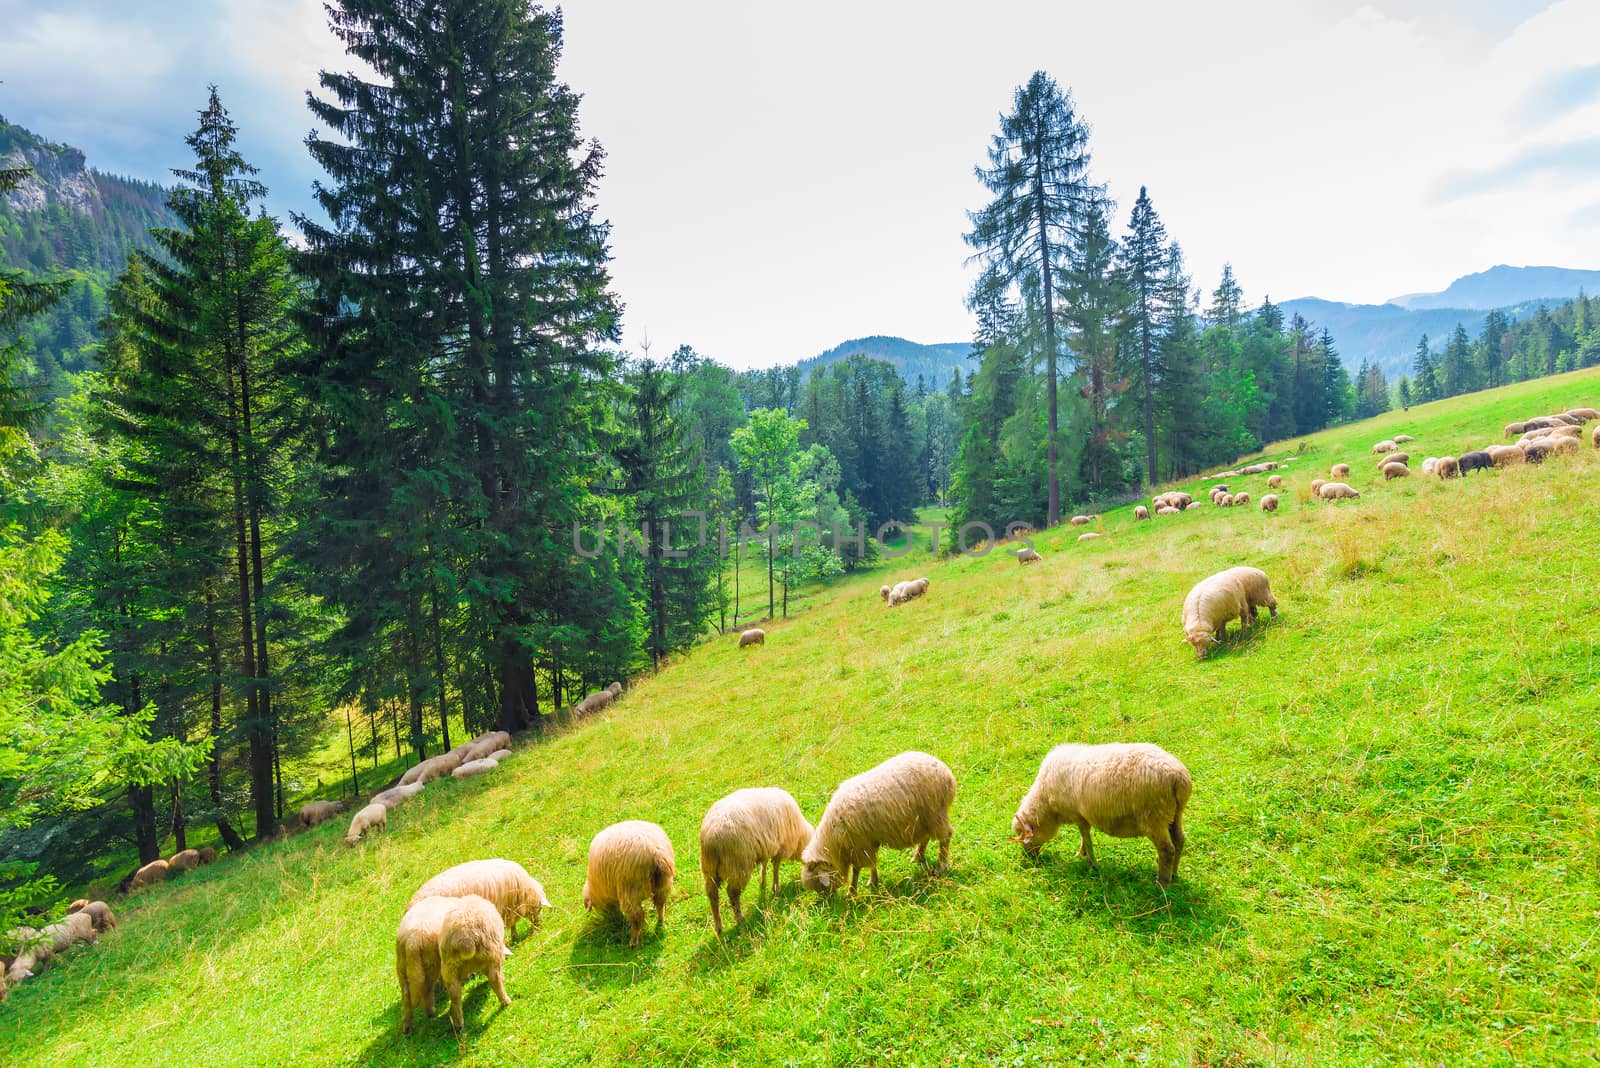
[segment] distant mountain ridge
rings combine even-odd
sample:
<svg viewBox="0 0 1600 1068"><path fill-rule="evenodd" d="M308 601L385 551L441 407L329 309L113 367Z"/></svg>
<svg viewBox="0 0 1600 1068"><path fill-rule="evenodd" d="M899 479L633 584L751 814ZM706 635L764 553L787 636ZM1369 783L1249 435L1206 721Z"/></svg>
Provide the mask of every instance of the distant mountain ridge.
<svg viewBox="0 0 1600 1068"><path fill-rule="evenodd" d="M1523 266L1496 265L1484 271L1459 277L1444 290L1434 293L1413 294L1392 298L1388 304L1411 310L1458 309L1487 311L1535 301L1573 298L1581 291L1593 294L1600 291L1600 271L1546 266Z"/></svg>
<svg viewBox="0 0 1600 1068"><path fill-rule="evenodd" d="M878 335L846 341L797 364L802 380L814 370L858 354L883 361L895 366L904 380L914 386L920 374L928 390L943 389L948 386L955 371L959 369L964 376L975 367L968 359L973 347L970 342L922 344L899 337Z"/></svg>

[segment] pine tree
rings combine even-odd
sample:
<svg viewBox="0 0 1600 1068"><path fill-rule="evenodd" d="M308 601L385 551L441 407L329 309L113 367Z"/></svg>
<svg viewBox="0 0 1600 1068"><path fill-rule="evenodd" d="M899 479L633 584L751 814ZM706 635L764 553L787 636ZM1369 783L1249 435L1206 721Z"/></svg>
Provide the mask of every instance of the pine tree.
<svg viewBox="0 0 1600 1068"><path fill-rule="evenodd" d="M1434 361L1426 334L1420 338L1413 360L1413 395L1420 404L1439 399L1443 396L1440 390Z"/></svg>
<svg viewBox="0 0 1600 1068"><path fill-rule="evenodd" d="M1440 360L1439 387L1443 396L1453 396L1474 390L1477 386L1471 346L1465 327L1458 323L1453 331Z"/></svg>
<svg viewBox="0 0 1600 1068"><path fill-rule="evenodd" d="M1160 387L1161 296L1160 292L1167 263L1166 231L1151 202L1146 188L1142 186L1130 217L1128 233L1122 244L1122 264L1123 276L1131 298L1130 339L1136 350L1137 385L1136 395L1142 411L1146 453L1145 474L1148 483L1157 479L1156 395Z"/></svg>
<svg viewBox="0 0 1600 1068"><path fill-rule="evenodd" d="M1231 331L1236 329L1246 310L1242 289L1235 278L1230 263L1225 263L1219 284L1212 294L1212 302L1206 313L1210 323L1223 326Z"/></svg>
<svg viewBox="0 0 1600 1068"><path fill-rule="evenodd" d="M1056 301L1072 240L1089 198L1087 129L1074 112L1070 93L1063 93L1052 79L1041 71L1015 92L1012 112L1005 116L989 150L989 167L977 169L977 175L995 199L983 210L971 214L972 230L965 238L985 265L985 272L971 298L975 309L985 303L985 287L1031 287L1037 294L1041 311L1046 386L1048 494L1046 524L1056 526L1061 515L1058 464L1058 394Z"/></svg>
<svg viewBox="0 0 1600 1068"><path fill-rule="evenodd" d="M1337 424L1353 417L1355 404L1353 387L1348 373L1338 353L1330 330L1324 328L1318 343L1318 350L1322 361L1324 374L1324 399L1327 425Z"/></svg>
<svg viewBox="0 0 1600 1068"><path fill-rule="evenodd" d="M1122 487L1122 462L1116 444L1123 436L1112 424L1112 404L1115 397L1128 389L1128 380L1120 375L1118 355L1130 299L1117 265L1118 251L1109 231L1109 205L1093 197L1084 213L1081 227L1076 233L1063 282L1070 344L1079 374L1086 380L1081 391L1089 403L1088 439L1082 458L1084 481L1095 494Z"/></svg>

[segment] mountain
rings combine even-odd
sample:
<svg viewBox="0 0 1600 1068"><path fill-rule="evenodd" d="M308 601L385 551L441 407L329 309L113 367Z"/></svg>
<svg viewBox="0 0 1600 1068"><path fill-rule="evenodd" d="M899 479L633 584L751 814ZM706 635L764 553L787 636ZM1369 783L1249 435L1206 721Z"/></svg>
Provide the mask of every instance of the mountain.
<svg viewBox="0 0 1600 1068"><path fill-rule="evenodd" d="M1468 309L1485 311L1533 301L1573 298L1581 291L1592 294L1600 292L1600 271L1542 266L1517 267L1497 265L1487 270L1458 278L1443 291L1408 295L1392 298L1388 304L1412 310L1437 309Z"/></svg>
<svg viewBox="0 0 1600 1068"><path fill-rule="evenodd" d="M177 224L166 204L167 190L157 184L105 174L89 168L82 150L51 142L0 117L0 161L7 167L23 165L34 171L33 177L0 201L0 270L21 270L42 278L70 277L77 282L62 301L24 326L23 334L31 341L33 368L31 382L47 399L64 391L63 374L93 367L98 325L107 312L106 292L124 268L132 250L155 248L148 230Z"/></svg>
<svg viewBox="0 0 1600 1068"><path fill-rule="evenodd" d="M942 389L948 385L955 371L959 369L965 377L975 366L968 358L973 348L969 342L922 344L891 336L872 336L847 341L815 356L799 361L797 365L803 380L814 370L858 354L885 361L895 366L904 380L914 386L920 374L929 389Z"/></svg>

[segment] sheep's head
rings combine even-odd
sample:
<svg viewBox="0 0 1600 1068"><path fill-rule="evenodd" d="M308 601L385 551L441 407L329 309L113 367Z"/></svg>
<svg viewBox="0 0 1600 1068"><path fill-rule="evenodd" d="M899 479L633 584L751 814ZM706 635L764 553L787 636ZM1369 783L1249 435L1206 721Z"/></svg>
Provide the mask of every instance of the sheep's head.
<svg viewBox="0 0 1600 1068"><path fill-rule="evenodd" d="M1037 858L1044 843L1043 839L1034 826L1020 812L1014 817L1012 826L1014 839L1020 843L1025 853L1030 857Z"/></svg>
<svg viewBox="0 0 1600 1068"><path fill-rule="evenodd" d="M805 889L827 894L832 892L838 879L838 873L833 864L825 858L803 861L801 876L801 883Z"/></svg>
<svg viewBox="0 0 1600 1068"><path fill-rule="evenodd" d="M1182 641L1192 646L1198 659L1204 659L1212 646L1220 643L1210 628L1205 626L1198 626L1188 630Z"/></svg>

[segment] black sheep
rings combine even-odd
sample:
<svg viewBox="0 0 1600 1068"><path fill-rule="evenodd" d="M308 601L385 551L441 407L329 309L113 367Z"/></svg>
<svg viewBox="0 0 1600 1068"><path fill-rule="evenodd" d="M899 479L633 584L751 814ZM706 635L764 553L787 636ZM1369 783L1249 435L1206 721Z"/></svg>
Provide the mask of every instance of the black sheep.
<svg viewBox="0 0 1600 1068"><path fill-rule="evenodd" d="M1459 470L1463 476L1474 470L1490 468L1494 467L1492 458L1486 451L1476 450L1461 455L1458 459Z"/></svg>

